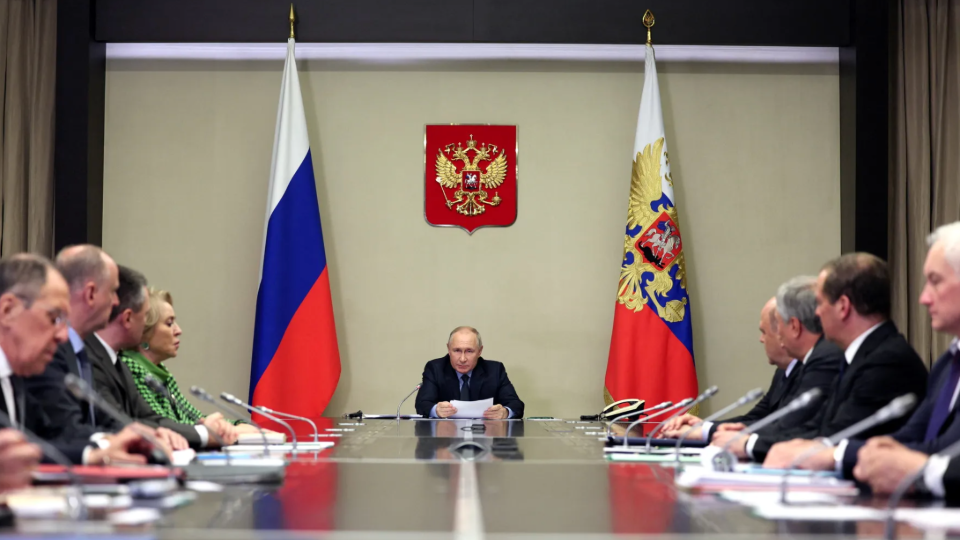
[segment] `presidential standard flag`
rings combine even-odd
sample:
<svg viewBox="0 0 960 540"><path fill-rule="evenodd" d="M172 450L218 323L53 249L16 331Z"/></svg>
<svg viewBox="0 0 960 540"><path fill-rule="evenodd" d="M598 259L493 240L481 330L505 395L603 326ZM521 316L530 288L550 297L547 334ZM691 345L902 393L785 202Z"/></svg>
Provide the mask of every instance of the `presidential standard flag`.
<svg viewBox="0 0 960 540"><path fill-rule="evenodd" d="M634 147L634 157L624 247L611 343L605 379L605 399L608 404L627 398L641 398L650 406L669 400L675 402L698 395L698 387L694 363L689 299L686 286L684 256L669 164L653 47L648 43L646 47L645 75Z"/></svg>
<svg viewBox="0 0 960 540"><path fill-rule="evenodd" d="M292 37L288 42L275 135L256 311L250 390L252 404L308 417L320 417L336 389L341 370L318 202L304 110L294 53L295 41Z"/></svg>

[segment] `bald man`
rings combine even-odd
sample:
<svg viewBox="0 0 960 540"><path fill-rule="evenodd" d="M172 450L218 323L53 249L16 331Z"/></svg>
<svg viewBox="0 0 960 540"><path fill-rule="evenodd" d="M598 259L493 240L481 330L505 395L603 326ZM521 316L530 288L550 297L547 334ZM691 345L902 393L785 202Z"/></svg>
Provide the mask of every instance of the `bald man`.
<svg viewBox="0 0 960 540"><path fill-rule="evenodd" d="M447 346L448 354L444 357L429 361L425 366L422 383L416 399L416 411L424 417L446 418L456 414L457 409L449 402L453 400L474 401L493 398L495 404L484 412L484 418L495 419L522 418L525 404L519 399L502 363L482 358L482 338L475 328L463 326L454 329L449 336Z"/></svg>

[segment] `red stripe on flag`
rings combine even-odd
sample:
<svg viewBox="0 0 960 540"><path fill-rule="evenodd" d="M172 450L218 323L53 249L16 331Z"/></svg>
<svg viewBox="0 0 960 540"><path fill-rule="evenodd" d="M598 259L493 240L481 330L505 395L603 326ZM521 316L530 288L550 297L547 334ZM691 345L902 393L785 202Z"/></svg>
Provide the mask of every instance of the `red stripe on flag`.
<svg viewBox="0 0 960 540"><path fill-rule="evenodd" d="M697 395L697 380L694 363L690 352L649 305L637 313L618 303L616 306L610 352L605 379L605 386L615 401L630 398L644 399L648 407L668 400L675 402Z"/></svg>
<svg viewBox="0 0 960 540"><path fill-rule="evenodd" d="M253 398L253 404L312 418L321 417L337 386L341 370L327 268L325 268L302 302L291 320L271 361L257 385Z"/></svg>

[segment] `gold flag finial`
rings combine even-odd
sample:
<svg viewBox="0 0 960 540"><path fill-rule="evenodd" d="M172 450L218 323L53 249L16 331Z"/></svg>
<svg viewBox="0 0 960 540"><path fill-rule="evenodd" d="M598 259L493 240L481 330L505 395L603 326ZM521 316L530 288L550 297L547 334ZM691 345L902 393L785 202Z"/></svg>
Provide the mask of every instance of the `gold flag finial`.
<svg viewBox="0 0 960 540"><path fill-rule="evenodd" d="M295 33L294 29L295 19L294 6L292 2L290 5L289 19L290 25L290 34L289 39L295 39Z"/></svg>
<svg viewBox="0 0 960 540"><path fill-rule="evenodd" d="M655 20L654 16L648 8L645 13L642 20L644 25L647 29L647 40L646 42L649 46L652 42L651 35L651 28L655 25Z"/></svg>

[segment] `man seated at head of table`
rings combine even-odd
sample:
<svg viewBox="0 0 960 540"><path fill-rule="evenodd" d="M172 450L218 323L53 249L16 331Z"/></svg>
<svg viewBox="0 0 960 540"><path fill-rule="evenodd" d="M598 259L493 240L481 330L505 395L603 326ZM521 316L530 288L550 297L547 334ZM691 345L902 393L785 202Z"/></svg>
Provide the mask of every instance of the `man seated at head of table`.
<svg viewBox="0 0 960 540"><path fill-rule="evenodd" d="M416 411L423 416L431 418L446 418L456 414L457 410L449 401L475 401L493 398L494 404L484 412L483 417L489 419L523 418L524 407L507 375L504 365L500 362L485 359L480 356L483 349L482 339L476 328L462 326L454 329L449 335L446 356L426 362L422 378L422 383L416 398Z"/></svg>
<svg viewBox="0 0 960 540"><path fill-rule="evenodd" d="M928 239L929 249L924 266L925 285L919 299L929 312L933 329L955 336L948 349L932 367L926 397L909 415L909 421L892 435L892 439L908 448L923 454L935 454L960 439L960 422L956 422L956 406L960 383L960 355L957 344L960 333L960 221L938 228ZM861 438L841 442L836 449L826 449L813 455L800 466L804 468L826 470L835 469L843 472L846 477L853 477L860 449L869 443ZM781 465L793 457L797 449L810 446L810 442L795 442L792 447L769 457L770 466Z"/></svg>
<svg viewBox="0 0 960 540"><path fill-rule="evenodd" d="M815 313L816 306L815 291L816 279L808 276L798 276L781 285L776 297L770 299L761 310L760 325L760 339L770 364L778 366L768 392L747 414L718 422L705 424L689 434L688 438L716 439L719 446L739 436L738 432L747 426L775 412L798 396L817 387L827 395L838 372L842 352L833 344L823 338L819 319ZM804 408L789 414L765 428L764 431L778 431L793 428L809 420L817 411L813 408ZM689 426L699 422L699 417L684 415L667 423L666 436L680 437ZM746 447L748 440L743 438L742 444Z"/></svg>
<svg viewBox="0 0 960 540"><path fill-rule="evenodd" d="M825 336L844 351L839 361L839 374L828 396L820 404L814 417L796 428L774 432L766 430L750 436L751 456L755 461L771 460L783 467L812 445L821 443L812 439L830 436L866 418L895 398L913 392L920 400L926 395L927 369L890 319L890 278L886 263L875 256L865 253L850 253L828 262L819 274L816 292L817 311ZM867 436L891 433L903 425L906 419L899 419L884 423L868 431ZM735 444L731 449L740 457L747 457L744 446Z"/></svg>

